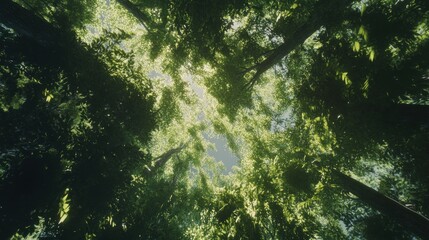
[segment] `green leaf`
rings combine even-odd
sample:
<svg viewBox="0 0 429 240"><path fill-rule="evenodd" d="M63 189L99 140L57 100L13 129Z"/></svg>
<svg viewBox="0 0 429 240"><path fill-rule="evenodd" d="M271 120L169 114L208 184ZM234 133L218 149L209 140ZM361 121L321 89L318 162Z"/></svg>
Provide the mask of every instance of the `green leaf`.
<svg viewBox="0 0 429 240"><path fill-rule="evenodd" d="M361 8L361 12L360 10L361 15L361 17L364 13L366 9L366 7L365 3L362 3Z"/></svg>
<svg viewBox="0 0 429 240"><path fill-rule="evenodd" d="M369 78L367 77L361 88L362 92L363 92L363 96L366 98L368 97L367 94L368 94L369 82Z"/></svg>
<svg viewBox="0 0 429 240"><path fill-rule="evenodd" d="M351 81L349 77L348 76L348 72L342 72L341 75L341 79L343 80L346 85L346 86L350 86L351 85Z"/></svg>
<svg viewBox="0 0 429 240"><path fill-rule="evenodd" d="M46 88L43 92L43 94L45 97L46 102L50 102L54 97L51 92L47 89Z"/></svg>
<svg viewBox="0 0 429 240"><path fill-rule="evenodd" d="M67 217L69 215L65 214L61 216L59 222L59 224L63 223Z"/></svg>
<svg viewBox="0 0 429 240"><path fill-rule="evenodd" d="M370 49L369 58L370 61L373 62L375 57L375 51L372 49Z"/></svg>
<svg viewBox="0 0 429 240"><path fill-rule="evenodd" d="M318 49L324 46L323 45L321 42L315 42L313 46L314 49Z"/></svg>
<svg viewBox="0 0 429 240"><path fill-rule="evenodd" d="M51 94L47 96L46 97L46 102L50 102L53 98L53 95Z"/></svg>
<svg viewBox="0 0 429 240"><path fill-rule="evenodd" d="M353 51L358 52L360 49L360 43L357 41L355 41L353 47Z"/></svg>
<svg viewBox="0 0 429 240"><path fill-rule="evenodd" d="M367 41L368 39L368 34L366 30L362 24L359 29L358 34L363 36L364 40Z"/></svg>
<svg viewBox="0 0 429 240"><path fill-rule="evenodd" d="M59 214L60 218L58 223L60 224L64 222L67 219L69 210L70 210L70 200L68 197L69 188L66 188L64 194L64 195L61 199L59 206Z"/></svg>
<svg viewBox="0 0 429 240"><path fill-rule="evenodd" d="M367 90L369 86L369 81L368 80L370 79L367 78L364 83L362 88L363 90Z"/></svg>

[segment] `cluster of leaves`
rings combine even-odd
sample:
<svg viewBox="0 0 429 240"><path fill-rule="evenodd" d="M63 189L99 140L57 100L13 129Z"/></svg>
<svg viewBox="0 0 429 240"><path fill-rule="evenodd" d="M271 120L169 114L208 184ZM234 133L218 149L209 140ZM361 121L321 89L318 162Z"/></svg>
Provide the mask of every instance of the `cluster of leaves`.
<svg viewBox="0 0 429 240"><path fill-rule="evenodd" d="M44 235L76 237L93 234L86 229L97 229L107 216L111 216L119 211L121 202L130 194L129 189L132 173L150 159L150 155L143 153L140 149L148 140L149 133L155 127L154 100L149 82L133 68L132 56L119 48L105 47L113 41L119 41L120 35L103 36L90 47L76 41L74 36L66 34L48 46L39 44L36 40L18 35L9 29L2 27L1 72L1 170L1 234L2 238L10 237L15 231L25 235L33 230L29 227L42 216L46 227ZM56 32L49 32L50 36L62 36ZM32 21L38 24L48 24L42 21ZM31 15L21 16L31 19ZM68 43L67 48L61 44Z"/></svg>
<svg viewBox="0 0 429 240"><path fill-rule="evenodd" d="M303 1L140 1L116 0L146 30L141 45L150 46L149 52L134 51L125 41L135 37L128 29L105 31L86 44L79 41L73 32L91 21L93 7L111 1L18 1L21 5L5 0L0 2L0 228L0 238L18 238L30 233L43 237L79 239L174 239L179 238L208 239L317 239L382 238L413 239L414 235L398 225L396 211L378 212L370 207L379 204L380 199L362 198L360 194L373 192L339 171L344 172L421 213L429 215L429 186L427 152L429 112L427 82L428 78L429 4L425 0L381 1L307 0ZM229 176L220 176L218 167L206 154L205 130L211 129L226 136L229 146L240 156L240 164ZM161 58L162 68L168 75L142 67L144 58ZM190 93L198 87L212 95L207 97L219 111L215 112L209 103L201 103Z"/></svg>

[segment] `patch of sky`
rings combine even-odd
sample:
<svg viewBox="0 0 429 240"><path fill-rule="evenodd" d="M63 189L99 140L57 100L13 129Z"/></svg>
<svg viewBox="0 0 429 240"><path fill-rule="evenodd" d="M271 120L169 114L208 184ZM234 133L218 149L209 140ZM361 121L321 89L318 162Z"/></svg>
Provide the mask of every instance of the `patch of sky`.
<svg viewBox="0 0 429 240"><path fill-rule="evenodd" d="M151 79L155 79L160 78L158 79L163 79L165 84L169 85L173 84L173 80L172 79L169 75L161 73L157 71L152 70L151 72L150 70L147 76Z"/></svg>
<svg viewBox="0 0 429 240"><path fill-rule="evenodd" d="M275 132L281 132L285 131L288 126L288 125L293 124L292 118L291 115L291 109L287 109L281 113L274 116L271 122L271 124L270 131L274 133Z"/></svg>
<svg viewBox="0 0 429 240"><path fill-rule="evenodd" d="M207 150L207 154L212 157L217 161L219 161L223 163L225 167L224 172L224 174L228 174L232 171L232 167L238 165L238 158L231 150L228 146L227 141L227 140L224 136L220 135L210 135L206 133L203 133L204 138L208 141L212 143L214 145L214 149L209 149Z"/></svg>
<svg viewBox="0 0 429 240"><path fill-rule="evenodd" d="M203 121L205 118L205 113L202 111L201 110L197 117L198 122L199 121Z"/></svg>
<svg viewBox="0 0 429 240"><path fill-rule="evenodd" d="M183 79L184 80L188 83L190 87L199 98L204 102L206 98L204 89L194 81L192 75L190 74L186 74Z"/></svg>
<svg viewBox="0 0 429 240"><path fill-rule="evenodd" d="M209 134L205 132L203 135L206 141L210 142L215 147L212 149L208 149L207 154L218 162L222 162L225 168L223 172L224 174L228 174L232 171L232 167L238 165L239 158L233 153L228 145L226 137L222 135L216 134ZM189 86L200 100L201 105L198 107L201 109L194 109L199 112L197 118L198 121L203 122L207 122L206 114L204 108L207 107L207 98L206 91L204 91L204 88L194 81L192 75L188 74L183 76L183 80L187 82ZM166 74L161 73L153 70L148 73L148 77L152 79L157 79L155 78L163 79L167 85L174 84L170 76Z"/></svg>

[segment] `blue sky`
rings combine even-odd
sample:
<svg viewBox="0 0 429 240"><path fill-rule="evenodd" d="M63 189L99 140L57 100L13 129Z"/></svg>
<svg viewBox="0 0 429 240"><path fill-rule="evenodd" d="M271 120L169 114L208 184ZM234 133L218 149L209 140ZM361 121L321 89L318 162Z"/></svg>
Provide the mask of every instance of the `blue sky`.
<svg viewBox="0 0 429 240"><path fill-rule="evenodd" d="M210 136L207 134L203 134L207 141L211 142L215 145L215 149L214 150L210 149L207 151L208 155L212 157L218 161L222 161L225 166L225 170L224 173L226 174L230 172L233 166L239 165L238 164L238 157L234 154L232 152L228 147L226 138L221 135Z"/></svg>

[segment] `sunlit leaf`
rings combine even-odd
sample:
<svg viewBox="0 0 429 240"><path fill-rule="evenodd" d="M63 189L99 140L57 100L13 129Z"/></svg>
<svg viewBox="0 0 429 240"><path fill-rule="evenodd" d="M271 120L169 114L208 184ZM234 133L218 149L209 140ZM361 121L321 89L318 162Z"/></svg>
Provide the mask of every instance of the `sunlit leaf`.
<svg viewBox="0 0 429 240"><path fill-rule="evenodd" d="M292 4L293 5L289 8L293 9L296 9L299 5L296 3Z"/></svg>
<svg viewBox="0 0 429 240"><path fill-rule="evenodd" d="M369 81L368 80L370 79L367 78L364 83L362 88L363 90L367 90L369 85Z"/></svg>
<svg viewBox="0 0 429 240"><path fill-rule="evenodd" d="M46 102L50 102L52 100L53 96L53 94L52 96L51 94L46 97Z"/></svg>
<svg viewBox="0 0 429 240"><path fill-rule="evenodd" d="M363 15L366 9L366 6L364 2L363 2L361 6L360 12L362 16Z"/></svg>
<svg viewBox="0 0 429 240"><path fill-rule="evenodd" d="M369 58L370 61L373 62L375 57L375 51L372 49L370 49Z"/></svg>
<svg viewBox="0 0 429 240"><path fill-rule="evenodd" d="M116 225L116 224L113 220L113 216L111 215L110 214L107 218L107 220L110 226L115 227Z"/></svg>
<svg viewBox="0 0 429 240"><path fill-rule="evenodd" d="M61 199L59 209L59 216L60 218L58 223L60 224L64 222L67 219L70 208L70 200L68 196L69 188L66 188L64 194L64 195Z"/></svg>
<svg viewBox="0 0 429 240"><path fill-rule="evenodd" d="M363 95L366 99L368 96L369 80L369 78L367 77L361 88L363 93Z"/></svg>
<svg viewBox="0 0 429 240"><path fill-rule="evenodd" d="M324 45L320 42L315 42L313 46L314 49L318 49L322 47Z"/></svg>
<svg viewBox="0 0 429 240"><path fill-rule="evenodd" d="M50 102L54 97L52 93L47 89L46 88L43 92L43 94L45 97L46 102Z"/></svg>
<svg viewBox="0 0 429 240"><path fill-rule="evenodd" d="M357 41L355 41L353 45L353 51L358 52L360 49L360 43Z"/></svg>
<svg viewBox="0 0 429 240"><path fill-rule="evenodd" d="M347 86L351 85L351 81L349 77L348 76L348 72L342 72L341 74L341 78L344 82L346 85Z"/></svg>
<svg viewBox="0 0 429 240"><path fill-rule="evenodd" d="M59 224L63 223L66 219L67 218L67 214L62 214L64 215L60 216Z"/></svg>
<svg viewBox="0 0 429 240"><path fill-rule="evenodd" d="M358 34L363 36L364 40L367 41L368 39L368 34L366 30L362 24L359 29Z"/></svg>

